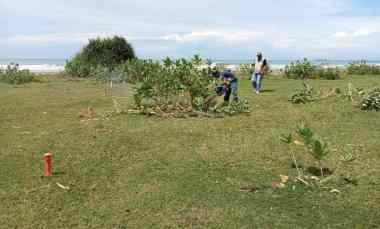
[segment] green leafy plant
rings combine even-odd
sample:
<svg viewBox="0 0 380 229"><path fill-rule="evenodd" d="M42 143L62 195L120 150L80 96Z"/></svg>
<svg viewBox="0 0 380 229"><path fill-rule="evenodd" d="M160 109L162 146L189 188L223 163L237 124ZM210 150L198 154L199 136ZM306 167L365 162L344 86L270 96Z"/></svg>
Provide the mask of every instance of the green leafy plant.
<svg viewBox="0 0 380 229"><path fill-rule="evenodd" d="M362 110L371 111L380 111L380 88L373 88L373 89L369 91L364 94L360 103L360 106Z"/></svg>
<svg viewBox="0 0 380 229"><path fill-rule="evenodd" d="M319 136L317 136L313 130L304 124L302 121L297 127L294 136L293 133L281 135L280 140L288 146L292 156L293 164L297 170L298 174L297 180L310 187L312 181L315 185L315 181L320 181L317 183L322 184L335 178L341 178L342 174L337 172L341 169L343 164L347 165L352 162L356 159L354 145L347 145L341 148L341 152L340 159L336 163L333 174L329 168L323 167L324 162L326 161L328 156L330 152L327 143L323 142ZM299 166L298 162L297 162L295 150L292 146L299 148L302 147L306 150L304 152L308 153L318 164L319 168L316 169L320 176L326 178L321 179L314 176L310 176L304 175L304 166ZM306 170L314 174L316 172L314 167L310 167ZM355 179L352 181L358 183ZM328 177L324 176L328 173ZM349 183L352 179L348 181Z"/></svg>
<svg viewBox="0 0 380 229"><path fill-rule="evenodd" d="M88 44L73 58L66 62L65 68L65 72L71 76L84 78L85 77L90 77L94 75L93 72L99 67L105 67L110 69L114 69L114 68L128 60L136 58L134 51L131 45L122 37L116 36L110 38L102 38L90 39Z"/></svg>
<svg viewBox="0 0 380 229"><path fill-rule="evenodd" d="M288 65L285 68L285 75L287 78L294 79L317 79L336 80L341 78L342 72L339 68L325 68L321 66L314 65L312 62L305 58L305 59L292 62Z"/></svg>
<svg viewBox="0 0 380 229"><path fill-rule="evenodd" d="M299 90L289 98L289 101L294 104L304 104L312 102L316 100L316 96L312 87L305 82L303 82L303 89L301 90Z"/></svg>
<svg viewBox="0 0 380 229"><path fill-rule="evenodd" d="M2 82L10 84L17 84L15 85L29 83L35 80L35 75L28 70L21 70L19 69L19 65L15 63L10 63L12 64L7 65L6 69L2 70L0 70L0 82Z"/></svg>
<svg viewBox="0 0 380 229"><path fill-rule="evenodd" d="M380 66L372 65L368 64L367 61L363 60L359 60L361 61L355 61L349 64L349 65L347 68L347 73L351 75L380 75Z"/></svg>
<svg viewBox="0 0 380 229"><path fill-rule="evenodd" d="M149 60L131 60L120 66L129 81L135 83L135 91L134 98L137 108L147 113L165 114L170 113L209 112L213 112L220 109L214 109L215 105L213 103L215 94L216 79L211 76L210 69L201 69L195 63L200 63L203 61L197 56L191 60L182 59L174 60L167 58L160 63ZM236 104L230 103L228 112L231 114L237 113L245 108L242 101Z"/></svg>
<svg viewBox="0 0 380 229"><path fill-rule="evenodd" d="M345 162L351 162L355 160L356 159L354 154L354 150L352 145L346 145L343 150L343 154L341 156L342 161Z"/></svg>
<svg viewBox="0 0 380 229"><path fill-rule="evenodd" d="M324 176L323 171L322 162L326 157L329 153L329 150L327 144L317 137L315 135L312 129L306 126L304 125L306 124L302 124L297 127L297 133L299 137L301 137L307 149L307 152L311 154L315 160L317 160L320 167L321 174L322 178Z"/></svg>
<svg viewBox="0 0 380 229"><path fill-rule="evenodd" d="M194 109L196 106L196 98L205 98L212 93L212 89L213 81L209 76L207 71L199 70L192 62L199 62L199 56L194 59L189 61L184 59L177 60L165 59L162 64L151 61L133 61L125 63L122 67L128 76L131 76L136 83L134 96L137 107L143 106L145 110L147 105L157 112L165 111L167 107L175 107L184 110ZM145 101L149 101L149 103L145 103Z"/></svg>
<svg viewBox="0 0 380 229"><path fill-rule="evenodd" d="M247 100L243 99L239 99L241 100L233 101L230 103L226 103L218 104L211 108L210 111L212 113L219 115L227 115L232 116L238 114L244 113L248 113L250 112L249 108L249 104Z"/></svg>
<svg viewBox="0 0 380 229"><path fill-rule="evenodd" d="M284 135L280 136L280 140L285 143L290 147L292 144L305 147L307 153L308 153L317 161L320 168L320 172L322 177L324 176L322 163L326 158L329 153L328 145L322 141L319 137L317 137L312 129L308 127L303 123L297 126L296 133L298 137L302 141L295 140L292 134ZM291 151L293 162L297 169L298 174L298 178L305 183L302 179L303 173L298 165L296 157L294 151Z"/></svg>
<svg viewBox="0 0 380 229"><path fill-rule="evenodd" d="M309 79L313 76L316 66L309 61L309 60L305 58L305 59L296 61L291 63L285 67L285 75L287 78L296 79Z"/></svg>
<svg viewBox="0 0 380 229"><path fill-rule="evenodd" d="M319 79L332 80L336 80L341 79L341 77L342 71L338 68L330 68L316 67L314 70L314 76L313 78Z"/></svg>

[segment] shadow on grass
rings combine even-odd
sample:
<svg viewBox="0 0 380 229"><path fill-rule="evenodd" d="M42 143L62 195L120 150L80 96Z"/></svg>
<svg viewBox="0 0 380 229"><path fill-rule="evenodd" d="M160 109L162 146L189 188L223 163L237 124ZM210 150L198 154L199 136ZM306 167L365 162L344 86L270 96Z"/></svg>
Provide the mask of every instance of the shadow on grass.
<svg viewBox="0 0 380 229"><path fill-rule="evenodd" d="M61 176L66 175L66 172L60 171L55 171L57 172L53 172L53 176Z"/></svg>
<svg viewBox="0 0 380 229"><path fill-rule="evenodd" d="M321 171L322 170L318 167L308 167L306 168L302 165L298 165L298 167L307 173L311 175L319 177L322 176ZM328 176L332 175L334 171L333 171L329 168L322 168L323 174L324 176ZM296 167L294 163L293 164L292 162L291 166L294 170Z"/></svg>
<svg viewBox="0 0 380 229"><path fill-rule="evenodd" d="M271 93L275 92L275 90L269 89L265 90L261 90L260 93Z"/></svg>

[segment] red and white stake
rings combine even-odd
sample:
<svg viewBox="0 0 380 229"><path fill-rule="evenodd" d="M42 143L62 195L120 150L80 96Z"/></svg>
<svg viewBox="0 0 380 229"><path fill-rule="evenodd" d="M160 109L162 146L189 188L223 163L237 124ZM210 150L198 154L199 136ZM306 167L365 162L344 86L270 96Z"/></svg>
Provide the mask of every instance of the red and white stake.
<svg viewBox="0 0 380 229"><path fill-rule="evenodd" d="M52 153L49 152L49 153L44 154L43 158L45 163L44 173L45 177L49 177L52 176Z"/></svg>

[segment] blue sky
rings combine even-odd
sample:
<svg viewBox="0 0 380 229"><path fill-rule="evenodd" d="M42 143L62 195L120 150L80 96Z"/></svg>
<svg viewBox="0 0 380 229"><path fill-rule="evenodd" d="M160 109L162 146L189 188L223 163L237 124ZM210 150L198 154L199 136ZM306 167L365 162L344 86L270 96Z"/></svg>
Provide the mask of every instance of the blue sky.
<svg viewBox="0 0 380 229"><path fill-rule="evenodd" d="M139 57L161 58L165 56L184 57L200 54L205 58L232 59L250 59L259 49L272 59L282 59L307 57L312 58L347 59L380 59L380 49L377 44L380 39L380 1L372 0L240 0L231 1L211 0L194 0L190 1L166 0L157 1L153 0L110 0L106 1L90 0L32 0L0 0L0 58L70 58L91 38L118 35L124 36L132 43Z"/></svg>

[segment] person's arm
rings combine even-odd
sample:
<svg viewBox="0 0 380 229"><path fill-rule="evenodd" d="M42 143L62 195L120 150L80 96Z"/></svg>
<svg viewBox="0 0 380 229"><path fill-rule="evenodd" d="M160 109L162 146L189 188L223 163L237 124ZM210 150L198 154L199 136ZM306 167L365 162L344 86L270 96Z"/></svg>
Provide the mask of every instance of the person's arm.
<svg viewBox="0 0 380 229"><path fill-rule="evenodd" d="M265 59L263 59L263 63L261 67L261 71L260 71L263 76L266 72L267 62L267 60Z"/></svg>

